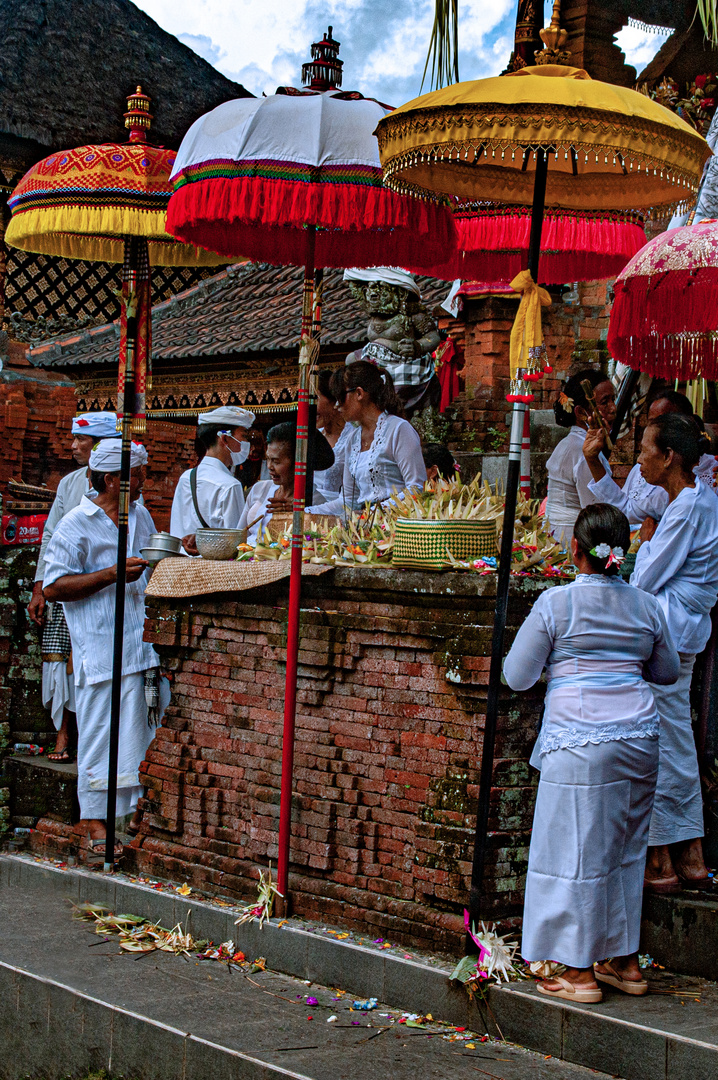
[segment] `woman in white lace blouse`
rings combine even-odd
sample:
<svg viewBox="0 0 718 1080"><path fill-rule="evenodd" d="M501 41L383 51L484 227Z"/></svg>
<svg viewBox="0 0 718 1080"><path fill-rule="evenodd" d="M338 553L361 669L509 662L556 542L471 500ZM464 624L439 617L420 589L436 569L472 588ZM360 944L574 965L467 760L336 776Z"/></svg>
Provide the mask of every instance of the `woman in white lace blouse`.
<svg viewBox="0 0 718 1080"><path fill-rule="evenodd" d="M529 856L521 952L528 962L552 960L567 965L566 975L538 984L541 994L594 1003L602 998L596 979L631 994L643 994L648 989L638 966L642 890L650 821L657 776L659 719L648 679L657 684L675 683L681 666L658 601L620 579L617 570L630 543L629 522L621 511L604 503L583 508L577 519L570 547L579 573L574 582L544 591L521 627L503 667L510 688L523 691L536 683L546 666L548 686L542 727L532 761L541 771Z"/></svg>
<svg viewBox="0 0 718 1080"><path fill-rule="evenodd" d="M411 425L399 415L401 406L394 389L391 377L387 372L366 361L357 361L337 371L332 378L331 390L343 419L355 425L345 445L342 496L322 505L320 513L343 515L345 506L357 511L365 505L387 502L394 493L409 488L422 488L427 478L419 436Z"/></svg>

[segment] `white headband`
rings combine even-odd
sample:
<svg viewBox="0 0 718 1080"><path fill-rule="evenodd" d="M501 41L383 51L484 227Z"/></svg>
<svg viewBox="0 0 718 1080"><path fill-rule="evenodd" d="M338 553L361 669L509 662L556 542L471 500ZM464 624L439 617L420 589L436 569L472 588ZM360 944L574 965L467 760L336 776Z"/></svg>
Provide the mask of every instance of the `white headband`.
<svg viewBox="0 0 718 1080"><path fill-rule="evenodd" d="M116 437L120 434L117 430L117 417L115 412L90 412L73 417L71 433L75 435L89 436L98 439Z"/></svg>
<svg viewBox="0 0 718 1080"><path fill-rule="evenodd" d="M394 267L373 267L365 269L353 268L345 270L343 277L344 281L371 282L384 282L404 289L411 292L421 299L421 292L413 276L403 269Z"/></svg>
<svg viewBox="0 0 718 1080"><path fill-rule="evenodd" d="M238 406L221 406L209 412L200 414L198 418L198 426L209 424L225 426L229 429L240 427L247 429L251 428L255 420L255 414Z"/></svg>
<svg viewBox="0 0 718 1080"><path fill-rule="evenodd" d="M121 468L121 440L117 439L103 440L94 447L90 455L89 466L92 471L112 473L119 473ZM133 442L131 448L131 469L147 464L148 456L146 449L142 444Z"/></svg>

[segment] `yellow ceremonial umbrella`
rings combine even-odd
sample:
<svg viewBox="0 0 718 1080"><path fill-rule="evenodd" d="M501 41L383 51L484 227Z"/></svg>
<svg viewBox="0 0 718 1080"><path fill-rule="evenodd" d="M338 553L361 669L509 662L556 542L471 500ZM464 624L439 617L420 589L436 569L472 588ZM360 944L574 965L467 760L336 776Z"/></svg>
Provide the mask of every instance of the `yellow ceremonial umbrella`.
<svg viewBox="0 0 718 1080"><path fill-rule="evenodd" d="M645 210L664 214L693 199L704 164L711 152L704 138L675 114L636 91L594 80L582 69L554 64L530 66L503 76L451 85L411 101L380 120L376 131L387 186L424 197L452 196L464 201L489 200L519 205L533 203L527 272L512 283L522 297L510 346L511 387L508 398L513 404L506 499L500 557L470 899L470 922L478 924L488 824L489 805L519 472L524 411L531 399L529 379L540 376L545 353L540 327L540 307L545 300L537 286L544 206L577 210Z"/></svg>

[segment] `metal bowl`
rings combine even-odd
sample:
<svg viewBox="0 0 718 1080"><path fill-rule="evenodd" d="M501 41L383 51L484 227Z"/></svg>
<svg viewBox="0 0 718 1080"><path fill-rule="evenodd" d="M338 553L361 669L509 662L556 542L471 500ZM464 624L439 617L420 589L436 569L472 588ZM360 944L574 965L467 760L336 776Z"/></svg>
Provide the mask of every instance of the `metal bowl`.
<svg viewBox="0 0 718 1080"><path fill-rule="evenodd" d="M169 553L181 554L182 546L181 539L173 536L170 533L162 531L151 535L148 546L157 550L163 550Z"/></svg>
<svg viewBox="0 0 718 1080"><path fill-rule="evenodd" d="M141 556L145 559L153 566L166 557L178 557L181 553L174 551L169 551L165 549L152 545L141 548Z"/></svg>
<svg viewBox="0 0 718 1080"><path fill-rule="evenodd" d="M235 559L238 546L245 538L247 530L231 529L197 529L196 534L196 545L200 555L205 559L218 561Z"/></svg>

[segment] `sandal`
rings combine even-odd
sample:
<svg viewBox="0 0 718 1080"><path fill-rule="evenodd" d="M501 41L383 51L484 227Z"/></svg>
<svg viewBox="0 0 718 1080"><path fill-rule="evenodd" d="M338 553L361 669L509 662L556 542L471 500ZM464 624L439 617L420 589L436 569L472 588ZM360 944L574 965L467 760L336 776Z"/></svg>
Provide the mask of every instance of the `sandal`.
<svg viewBox="0 0 718 1080"><path fill-rule="evenodd" d="M106 838L90 839L89 844L88 859L94 861L105 861L105 856ZM114 862L123 857L124 853L124 846L120 840L115 842L114 853Z"/></svg>
<svg viewBox="0 0 718 1080"><path fill-rule="evenodd" d="M627 980L622 977L609 962L605 962L602 966L606 968L607 972L600 972L594 964L594 973L596 980L607 984L629 995L640 996L645 995L648 991L648 984L645 979L635 980Z"/></svg>
<svg viewBox="0 0 718 1080"><path fill-rule="evenodd" d="M562 976L558 976L550 981L561 984L562 989L556 990L550 990L538 983L537 988L538 992L548 997L560 998L575 1002L586 1003L597 1003L603 1001L603 995L601 989L578 986Z"/></svg>
<svg viewBox="0 0 718 1080"><path fill-rule="evenodd" d="M676 871L680 882L680 888L684 890L697 889L711 889L713 885L713 878L708 875L698 878L692 878L684 876L680 871Z"/></svg>
<svg viewBox="0 0 718 1080"><path fill-rule="evenodd" d="M644 878L643 886L644 892L660 894L673 893L680 892L682 887L680 879L676 880L672 878L662 878L652 879Z"/></svg>
<svg viewBox="0 0 718 1080"><path fill-rule="evenodd" d="M61 750L57 750L57 748L47 754L47 760L55 762L66 763L72 763L75 759L70 753L68 746L66 746Z"/></svg>

